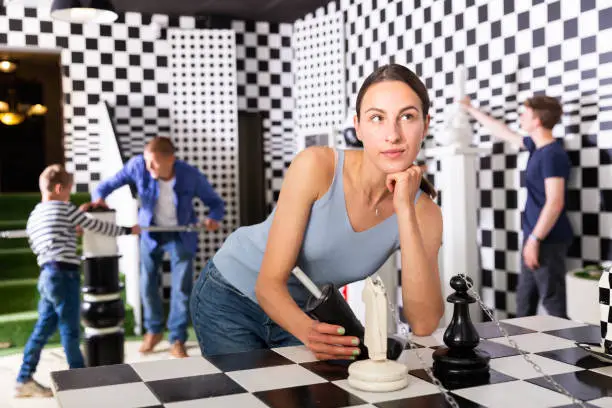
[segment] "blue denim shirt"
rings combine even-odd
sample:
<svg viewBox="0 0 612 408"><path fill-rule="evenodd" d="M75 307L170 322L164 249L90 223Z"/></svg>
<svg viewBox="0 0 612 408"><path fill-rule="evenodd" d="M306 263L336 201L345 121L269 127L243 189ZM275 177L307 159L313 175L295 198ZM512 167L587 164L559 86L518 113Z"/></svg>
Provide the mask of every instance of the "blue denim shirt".
<svg viewBox="0 0 612 408"><path fill-rule="evenodd" d="M180 160L176 160L174 166L175 173L174 196L178 225L186 225L198 222L192 201L194 197L198 197L209 209L209 218L220 221L225 213L225 204L209 183L205 175L196 168ZM159 184L148 172L143 155L131 158L120 171L112 177L99 183L92 196L94 201L105 198L119 187L129 184L135 187L140 199L140 206L138 214L138 224L144 227L154 225L154 213L159 193ZM180 232L179 236L186 250L194 254L197 248L198 232ZM146 242L148 247L152 249L156 247L157 243L150 233L143 231L141 237Z"/></svg>

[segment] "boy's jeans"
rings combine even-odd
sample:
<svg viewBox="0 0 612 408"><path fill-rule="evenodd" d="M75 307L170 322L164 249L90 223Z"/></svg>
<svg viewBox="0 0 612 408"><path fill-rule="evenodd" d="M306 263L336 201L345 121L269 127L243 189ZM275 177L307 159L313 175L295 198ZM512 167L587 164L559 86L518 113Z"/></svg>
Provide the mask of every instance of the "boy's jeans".
<svg viewBox="0 0 612 408"><path fill-rule="evenodd" d="M46 264L42 267L38 283L38 289L40 293L40 298L38 306L38 320L24 350L23 362L17 378L17 382L24 383L29 381L36 370L42 350L49 338L59 326L61 340L67 359L70 368L84 368L84 359L79 347L80 341L80 277L78 267L66 269L56 264Z"/></svg>
<svg viewBox="0 0 612 408"><path fill-rule="evenodd" d="M159 270L162 264L164 252L168 252L170 256L171 277L170 308L167 323L169 334L168 340L172 344L177 341L184 343L187 338L187 328L189 319L188 306L189 296L191 292L193 283L193 254L187 251L183 245L177 233L163 232L154 235L158 243L157 247L153 250L149 248L144 240L140 238L141 282L141 294L144 316L144 325L147 332L154 334L162 333L164 324L164 311L159 288L160 275Z"/></svg>

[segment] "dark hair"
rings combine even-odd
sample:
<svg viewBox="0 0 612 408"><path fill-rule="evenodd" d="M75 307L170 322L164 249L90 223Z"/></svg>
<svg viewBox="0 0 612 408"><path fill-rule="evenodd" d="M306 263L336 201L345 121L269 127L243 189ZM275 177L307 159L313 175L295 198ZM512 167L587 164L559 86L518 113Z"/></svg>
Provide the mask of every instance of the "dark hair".
<svg viewBox="0 0 612 408"><path fill-rule="evenodd" d="M406 67L398 64L388 64L378 68L367 77L363 83L358 93L356 101L356 113L359 120L360 116L360 109L363 98L369 87L377 83L389 81L399 81L404 83L414 90L414 91L421 100L424 119L428 114L430 103L427 89L418 76Z"/></svg>
<svg viewBox="0 0 612 408"><path fill-rule="evenodd" d="M422 102L423 118L427 118L430 105L430 101L427 89L423 83L416 74L406 67L398 64L388 64L378 68L367 77L359 90L356 101L356 114L359 121L360 115L361 104L366 92L372 85L383 82L390 81L397 81L402 82L409 86L417 95ZM437 193L433 184L423 175L420 185L420 188L433 199L437 198Z"/></svg>
<svg viewBox="0 0 612 408"><path fill-rule="evenodd" d="M158 136L150 140L145 147L145 151L152 153L159 153L163 155L171 155L175 153L175 148L171 140L167 137Z"/></svg>
<svg viewBox="0 0 612 408"><path fill-rule="evenodd" d="M558 100L555 98L543 95L538 95L525 100L525 105L533 110L535 116L539 118L543 127L551 130L560 120L562 113L562 107Z"/></svg>

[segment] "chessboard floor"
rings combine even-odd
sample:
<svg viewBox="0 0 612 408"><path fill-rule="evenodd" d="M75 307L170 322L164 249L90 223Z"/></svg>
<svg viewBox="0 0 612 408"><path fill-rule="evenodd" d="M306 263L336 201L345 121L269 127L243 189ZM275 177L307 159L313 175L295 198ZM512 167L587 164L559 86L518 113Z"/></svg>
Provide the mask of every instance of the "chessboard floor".
<svg viewBox="0 0 612 408"><path fill-rule="evenodd" d="M346 367L315 360L305 347L291 347L204 358L199 356L176 360L142 362L78 370L52 372L52 381L57 400L62 408L89 407L205 408L220 407L314 407L321 408L344 407L415 408L448 406L423 369L421 359L431 367L433 351L442 345L443 329L433 335L414 339L421 347L403 352L399 360L409 367L410 383L404 390L386 393L374 393L355 390L348 385ZM599 327L547 316L503 320L503 325L520 348L549 375L576 397L587 402L589 407L612 407L612 363L602 362L576 346L575 342L599 342ZM487 385L452 387L451 394L462 407L508 407L535 408L572 406L570 398L558 392L501 336L493 322L476 324L482 339L479 347L491 354L491 375Z"/></svg>

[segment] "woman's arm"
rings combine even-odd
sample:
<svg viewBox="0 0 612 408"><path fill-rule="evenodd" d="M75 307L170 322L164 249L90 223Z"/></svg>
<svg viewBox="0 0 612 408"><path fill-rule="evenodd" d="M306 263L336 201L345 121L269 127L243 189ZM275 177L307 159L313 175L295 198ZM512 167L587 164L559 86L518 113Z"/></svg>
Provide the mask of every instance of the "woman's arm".
<svg viewBox="0 0 612 408"><path fill-rule="evenodd" d="M333 178L334 170L333 150L326 148L308 148L297 155L286 173L277 204L255 290L259 304L272 320L299 339L314 351L318 358L336 358L340 355L352 355L354 348L331 345L340 344L351 345L352 338L339 336L339 327L325 324L318 324L300 309L291 296L287 287L287 282L296 262L313 203L327 191Z"/></svg>
<svg viewBox="0 0 612 408"><path fill-rule="evenodd" d="M429 335L437 328L444 311L438 264L438 252L441 245L442 233L442 218L440 208L426 195L422 193L416 205L407 208L397 214L399 227L402 268L402 298L404 315L415 335L422 336Z"/></svg>

